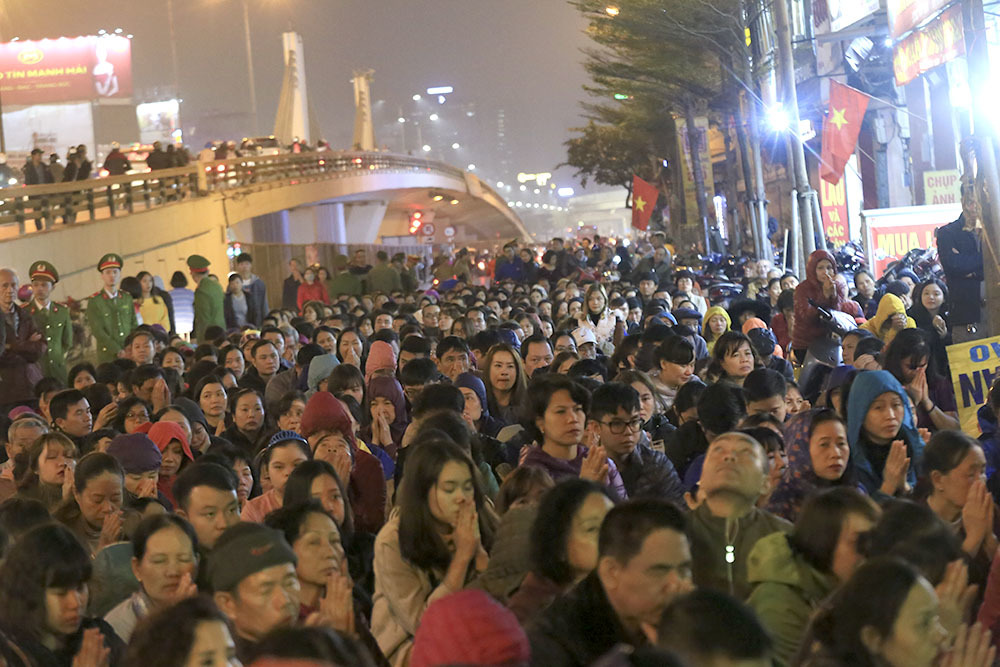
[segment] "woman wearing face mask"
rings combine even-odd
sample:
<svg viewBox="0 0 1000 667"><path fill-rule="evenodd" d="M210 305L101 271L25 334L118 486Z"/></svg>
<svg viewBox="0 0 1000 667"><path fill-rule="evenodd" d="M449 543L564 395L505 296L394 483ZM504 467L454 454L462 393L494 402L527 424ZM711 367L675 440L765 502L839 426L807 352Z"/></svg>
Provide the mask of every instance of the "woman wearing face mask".
<svg viewBox="0 0 1000 667"><path fill-rule="evenodd" d="M16 496L41 501L50 512L72 495L73 473L77 451L72 441L66 436L60 433L49 433L40 437L25 450L15 456L14 474L18 489Z"/></svg>
<svg viewBox="0 0 1000 667"><path fill-rule="evenodd" d="M566 479L543 495L531 530L530 541L531 569L507 603L522 625L527 625L558 596L567 591L597 567L597 539L603 518L614 504L603 487L590 481L579 479Z"/></svg>
<svg viewBox="0 0 1000 667"><path fill-rule="evenodd" d="M804 667L987 667L993 664L995 650L989 649L989 631L978 627L960 626L949 651L951 637L941 621L938 595L927 580L905 562L892 558L877 558L863 564L820 610L811 624L811 635L804 644L798 663Z"/></svg>
<svg viewBox="0 0 1000 667"><path fill-rule="evenodd" d="M430 603L451 593L462 590L476 574L486 569L496 524L496 520L478 484L471 459L449 440L440 439L419 443L408 458L406 483L401 486L398 506L376 539L374 563L375 589L371 628L382 652L392 665L401 666L407 664L420 617Z"/></svg>
<svg viewBox="0 0 1000 667"><path fill-rule="evenodd" d="M832 254L825 250L816 250L810 255L806 268L806 279L795 288L794 299L794 326L792 330L791 346L800 362L804 357L807 349L811 342L827 335L828 329L820 320L820 315L817 308L809 304L810 300L827 309L840 311L855 317L864 317L859 305L848 298L847 284L843 277L838 275L836 261Z"/></svg>
<svg viewBox="0 0 1000 667"><path fill-rule="evenodd" d="M952 344L951 330L948 320L948 288L939 280L932 278L922 283L914 289L913 304L907 312L918 328L924 331L930 337L931 353L937 367L946 377L950 375L950 370L946 348Z"/></svg>
<svg viewBox="0 0 1000 667"><path fill-rule="evenodd" d="M940 376L933 361L927 333L915 328L902 330L882 354L882 367L891 373L906 389L913 402L916 412L915 417L918 428L925 428L934 431L941 429L960 429L953 387L949 381Z"/></svg>
<svg viewBox="0 0 1000 667"><path fill-rule="evenodd" d="M96 555L100 550L120 540L123 520L122 506L124 501L124 472L115 458L105 453L93 452L80 459L73 474L74 486L72 497L53 513L53 518L67 526L88 549L92 556Z"/></svg>
<svg viewBox="0 0 1000 667"><path fill-rule="evenodd" d="M824 491L807 501L791 533L775 533L759 540L748 556L748 581L755 587L747 602L770 633L775 643L774 657L777 665L790 665L805 635L812 613L831 592L848 580L863 560L857 546L859 536L873 528L881 512L875 503L855 489L839 488Z"/></svg>
<svg viewBox="0 0 1000 667"><path fill-rule="evenodd" d="M144 519L135 530L132 540L132 571L140 585L139 590L123 601L105 615L105 619L114 629L119 638L128 643L138 622L152 612L170 606L183 599L198 594L194 582L197 566L197 537L191 525L182 518L167 513Z"/></svg>
<svg viewBox="0 0 1000 667"><path fill-rule="evenodd" d="M307 267L303 273L303 283L299 285L297 295L297 307L301 313L304 305L310 301L318 301L324 304L329 304L330 302L325 286L322 281L318 280L317 275L316 267Z"/></svg>
<svg viewBox="0 0 1000 667"><path fill-rule="evenodd" d="M215 605L209 597L203 595L187 598L170 607L159 609L151 614L148 622L140 624L128 645L124 664L128 666L155 667L193 667L200 665L215 667L239 667L240 663L236 656L235 643L230 633L230 621Z"/></svg>
<svg viewBox="0 0 1000 667"><path fill-rule="evenodd" d="M779 516L793 522L798 519L802 506L810 496L829 488L842 486L854 487L846 425L837 413L830 409L821 409L793 415L785 424L784 432L788 458L788 467L771 496L766 509Z"/></svg>
<svg viewBox="0 0 1000 667"><path fill-rule="evenodd" d="M402 385L394 377L377 376L372 378L368 384L367 397L367 410L372 422L362 430L362 437L371 447L378 447L394 460L409 421Z"/></svg>
<svg viewBox="0 0 1000 667"><path fill-rule="evenodd" d="M105 621L85 616L89 597L88 588L92 573L91 557L73 534L62 525L51 523L33 528L14 543L0 568L0 624L5 636L0 649L9 665L39 665L66 667L83 665L99 667L113 667L120 664L124 645Z"/></svg>
<svg viewBox="0 0 1000 667"><path fill-rule="evenodd" d="M850 458L860 486L870 495L879 493L889 496L908 493L916 482L915 470L920 464L924 443L915 426L909 400L904 389L891 373L881 370L860 372L850 387L847 407L848 439L851 447Z"/></svg>
<svg viewBox="0 0 1000 667"><path fill-rule="evenodd" d="M270 440L260 459L261 477L266 470L271 487L266 493L247 501L241 512L241 519L248 522L263 523L264 517L272 511L282 507L285 486L289 477L296 467L311 458L311 452L307 441L300 435L291 431L279 431Z"/></svg>

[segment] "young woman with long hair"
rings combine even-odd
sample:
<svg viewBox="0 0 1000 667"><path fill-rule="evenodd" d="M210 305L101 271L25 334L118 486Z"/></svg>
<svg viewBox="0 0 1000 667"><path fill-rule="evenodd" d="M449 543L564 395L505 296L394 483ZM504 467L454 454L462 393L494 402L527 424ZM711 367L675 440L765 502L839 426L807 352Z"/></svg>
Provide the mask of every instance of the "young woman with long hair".
<svg viewBox="0 0 1000 667"><path fill-rule="evenodd" d="M498 343L490 348L484 360L483 380L486 387L489 412L493 417L507 425L516 423L519 415L520 407L525 397L527 389L526 376L520 354L508 343Z"/></svg>

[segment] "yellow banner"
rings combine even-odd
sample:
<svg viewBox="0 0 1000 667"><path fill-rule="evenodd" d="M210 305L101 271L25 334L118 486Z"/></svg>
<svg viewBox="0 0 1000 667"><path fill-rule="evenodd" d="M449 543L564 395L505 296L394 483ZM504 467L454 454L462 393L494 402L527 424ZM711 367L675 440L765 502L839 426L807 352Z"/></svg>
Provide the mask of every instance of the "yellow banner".
<svg viewBox="0 0 1000 667"><path fill-rule="evenodd" d="M977 409L986 402L995 378L1000 374L1000 336L947 346L947 350L962 431L977 438L980 432L977 421Z"/></svg>

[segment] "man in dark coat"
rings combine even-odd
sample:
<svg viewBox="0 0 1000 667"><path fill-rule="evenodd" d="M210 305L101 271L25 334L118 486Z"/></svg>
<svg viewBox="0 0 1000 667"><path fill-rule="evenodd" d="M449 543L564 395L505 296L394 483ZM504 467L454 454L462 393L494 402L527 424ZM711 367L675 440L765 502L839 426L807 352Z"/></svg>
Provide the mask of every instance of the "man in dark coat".
<svg viewBox="0 0 1000 667"><path fill-rule="evenodd" d="M113 143L111 151L106 158L103 167L111 176L123 175L131 169L131 163L122 151L117 143Z"/></svg>
<svg viewBox="0 0 1000 667"><path fill-rule="evenodd" d="M170 156L163 150L160 142L156 141L153 145L153 150L149 152L146 161L147 165L151 171L166 169L172 167Z"/></svg>
<svg viewBox="0 0 1000 667"><path fill-rule="evenodd" d="M952 335L955 344L980 338L979 325L981 318L983 271L983 260L980 236L981 230L976 226L981 216L980 206L972 185L962 185L962 200L963 212L958 219L936 230L939 261L945 273L949 289L950 303L949 318L953 328Z"/></svg>
<svg viewBox="0 0 1000 667"><path fill-rule="evenodd" d="M283 281L282 302L282 308L297 313L299 309L297 304L298 288L303 283L301 264L298 259L293 258L289 262L289 267L290 275Z"/></svg>
<svg viewBox="0 0 1000 667"><path fill-rule="evenodd" d="M243 289L247 297L247 321L259 329L263 324L263 320L269 310L266 287L262 279L253 273L253 261L251 255L247 253L242 253L236 257L236 268L243 282Z"/></svg>
<svg viewBox="0 0 1000 667"><path fill-rule="evenodd" d="M45 342L30 313L16 305L15 298L19 285L18 277L12 269L0 269L0 311L6 336L4 345L0 352L0 413L5 414L12 408L18 405L34 405L35 401L33 390L34 384L43 377L38 362L45 349Z"/></svg>
<svg viewBox="0 0 1000 667"><path fill-rule="evenodd" d="M619 645L641 646L648 643L640 624L647 623L656 626L663 611L674 598L691 590L691 554L685 534L685 520L679 509L663 500L632 500L614 507L605 517L600 528L597 569L567 593L553 602L528 632L532 647L532 664L550 667L584 667L590 665Z"/></svg>

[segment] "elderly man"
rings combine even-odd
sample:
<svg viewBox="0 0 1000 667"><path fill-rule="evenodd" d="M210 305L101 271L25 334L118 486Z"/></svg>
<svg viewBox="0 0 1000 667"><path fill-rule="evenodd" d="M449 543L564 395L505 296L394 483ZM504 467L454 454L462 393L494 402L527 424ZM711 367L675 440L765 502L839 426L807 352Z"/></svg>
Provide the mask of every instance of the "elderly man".
<svg viewBox="0 0 1000 667"><path fill-rule="evenodd" d="M762 445L749 435L732 431L715 437L706 451L699 486L699 506L691 513L687 533L690 540L694 566L693 574L696 585L729 593L741 599L746 599L750 592L747 576L747 556L760 538L778 531L788 532L792 526L786 521L755 506L764 490L769 471L768 457Z"/></svg>
<svg viewBox="0 0 1000 667"><path fill-rule="evenodd" d="M43 376L38 362L45 351L45 342L30 313L15 303L15 298L19 285L18 275L11 269L4 268L0 270L0 311L5 334L3 347L0 351L0 411L5 414L12 408L21 405L35 405L33 387Z"/></svg>

